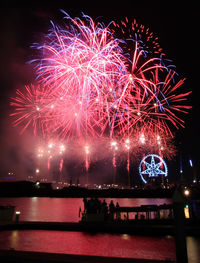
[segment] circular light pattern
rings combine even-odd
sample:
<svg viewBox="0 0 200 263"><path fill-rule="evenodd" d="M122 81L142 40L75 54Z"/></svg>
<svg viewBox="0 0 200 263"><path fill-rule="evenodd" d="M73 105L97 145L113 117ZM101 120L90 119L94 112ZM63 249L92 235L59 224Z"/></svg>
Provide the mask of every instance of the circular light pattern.
<svg viewBox="0 0 200 263"><path fill-rule="evenodd" d="M147 183L147 178L156 177L160 176L161 175L167 176L168 172L167 166L164 160L159 156L155 154L149 154L144 157L140 163L139 168L139 173L143 182L146 183Z"/></svg>

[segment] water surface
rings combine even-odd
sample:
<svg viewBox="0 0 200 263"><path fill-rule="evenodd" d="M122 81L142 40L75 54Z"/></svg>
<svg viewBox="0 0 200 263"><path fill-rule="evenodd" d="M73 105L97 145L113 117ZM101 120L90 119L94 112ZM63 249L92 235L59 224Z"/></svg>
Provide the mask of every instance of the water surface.
<svg viewBox="0 0 200 263"><path fill-rule="evenodd" d="M6 231L0 232L0 249L9 249L11 248L16 250L31 251L43 252L58 253L71 254L92 255L114 257L156 259L171 259L175 260L175 248L174 239L171 237L154 237L134 236L126 234L110 234L102 233L92 234L80 232L62 231L29 230L17 230L13 231Z"/></svg>
<svg viewBox="0 0 200 263"><path fill-rule="evenodd" d="M83 205L82 198L59 198L37 197L22 197L18 198L0 198L0 205L12 205L16 206L16 210L21 211L20 218L21 221L42 221L46 222L50 221L55 222L77 222L80 220L79 215L79 208L83 209ZM109 204L112 199L115 205L118 202L120 206L135 206L156 204L157 205L165 203L167 204L171 203L171 199L147 198L105 198L106 202ZM104 200L101 197L100 200Z"/></svg>
<svg viewBox="0 0 200 263"><path fill-rule="evenodd" d="M138 236L123 234L114 234L102 233L92 234L80 232L63 231L29 230L17 230L13 231L0 231L0 249L10 249L41 252L74 254L91 255L118 257L139 258L160 259L168 259L175 260L175 242L173 237L169 236L158 237ZM23 198L0 198L0 205L15 205L17 210L21 211L20 220L24 221L78 222L80 220L79 216L79 206L83 211L83 205L82 198L65 198L29 197ZM122 206L136 206L152 204L167 204L171 203L171 199L119 198L104 198L108 204L112 199L116 205L116 201ZM200 238L194 237L187 237L187 244L189 263L200 263Z"/></svg>

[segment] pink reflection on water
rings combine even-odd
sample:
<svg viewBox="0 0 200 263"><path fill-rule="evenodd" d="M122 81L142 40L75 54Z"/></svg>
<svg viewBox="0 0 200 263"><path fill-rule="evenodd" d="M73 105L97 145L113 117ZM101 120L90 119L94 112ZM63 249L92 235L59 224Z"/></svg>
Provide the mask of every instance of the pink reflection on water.
<svg viewBox="0 0 200 263"><path fill-rule="evenodd" d="M24 197L20 198L0 198L0 205L8 205L8 204L16 206L16 210L21 211L20 218L21 221L41 221L48 222L46 221L59 222L77 222L80 220L79 215L79 206L83 211L83 205L82 198L59 198L37 197ZM112 199L115 205L118 202L120 206L136 206L152 204L158 204L156 205L167 203L165 204L171 203L171 199L136 198L105 198L106 202L109 204ZM100 200L104 200L101 197Z"/></svg>
<svg viewBox="0 0 200 263"><path fill-rule="evenodd" d="M175 260L175 248L174 239L171 237L155 237L133 236L125 234L107 234L103 233L95 234L91 234L79 232L51 231L30 230L26 230L22 231L5 231L0 233L0 249L7 249L12 248L16 250L31 251L44 252L57 253L72 254L93 255L114 257L137 258L160 259L168 259Z"/></svg>
<svg viewBox="0 0 200 263"><path fill-rule="evenodd" d="M57 222L77 222L81 219L78 217L79 207L83 208L83 203L81 198L50 198L46 197L42 198L38 197L23 197L21 198L0 198L0 205L4 205L11 204L17 207L15 208L21 212L20 217L20 221L42 221L46 222L50 221Z"/></svg>

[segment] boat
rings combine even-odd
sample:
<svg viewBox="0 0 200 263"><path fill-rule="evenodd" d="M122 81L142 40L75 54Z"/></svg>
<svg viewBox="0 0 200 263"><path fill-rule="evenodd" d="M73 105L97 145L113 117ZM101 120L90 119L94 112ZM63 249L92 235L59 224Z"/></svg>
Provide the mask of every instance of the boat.
<svg viewBox="0 0 200 263"><path fill-rule="evenodd" d="M173 204L151 205L143 205L135 207L122 207L118 204L116 207L112 202L108 206L105 202L101 203L97 198L95 199L85 200L84 211L79 211L79 216L81 213L81 222L101 222L110 221L114 222L125 221L129 221L127 222L142 220L147 219L145 220L156 219L173 219Z"/></svg>
<svg viewBox="0 0 200 263"><path fill-rule="evenodd" d="M109 221L113 222L128 221L129 223L133 221L145 221L145 222L149 221L153 222L154 221L162 221L166 222L170 220L174 220L174 205L172 204L148 205L144 205L133 207L123 207L118 204L115 206L112 201L108 206L105 201L102 203L97 199L99 198L94 199L92 198L88 200L85 197L84 202L84 211L79 210L79 217L81 217L81 222L109 222ZM195 221L200 220L200 200L192 200L184 204L184 213L185 219L190 219L190 221Z"/></svg>
<svg viewBox="0 0 200 263"><path fill-rule="evenodd" d="M99 200L94 201L88 203L89 200L86 200L83 212L79 207L79 222L57 222L23 221L15 220L7 223L3 222L0 222L0 231L4 230L28 229L59 230L72 231L93 232L118 233L122 234L126 233L144 235L176 235L176 222L173 211L173 204L151 205L143 205L135 207L129 207L115 206L113 211L110 206L104 206L102 202L97 203L97 206L93 204ZM184 224L186 235L196 236L200 236L200 218L198 212L200 208L200 203L197 201L193 210L191 203L185 206L186 211L185 215Z"/></svg>
<svg viewBox="0 0 200 263"><path fill-rule="evenodd" d="M144 205L133 207L126 207L116 206L112 207L107 205L102 208L102 204L100 201L100 210L98 204L98 200L93 201L88 203L89 200L85 200L84 211L79 210L79 214L81 218L79 223L82 227L88 231L98 231L103 232L124 233L143 234L166 235L175 235L176 230L175 227L174 204L148 205ZM194 201L187 204L185 204L184 211L185 216L184 223L187 236L188 235L200 235L200 218L197 212L200 208L198 201ZM194 210L194 205L196 206Z"/></svg>

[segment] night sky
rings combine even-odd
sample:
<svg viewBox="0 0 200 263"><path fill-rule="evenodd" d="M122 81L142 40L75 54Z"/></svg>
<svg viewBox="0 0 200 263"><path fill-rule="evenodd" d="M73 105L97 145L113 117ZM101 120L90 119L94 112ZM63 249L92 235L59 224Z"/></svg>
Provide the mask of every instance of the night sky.
<svg viewBox="0 0 200 263"><path fill-rule="evenodd" d="M21 143L21 136L17 134L17 130L11 127L11 121L9 115L10 110L9 105L9 97L15 94L15 89L34 82L35 76L34 71L31 65L27 64L28 61L34 58L34 52L30 47L33 42L40 42L43 33L47 33L47 30L51 27L50 20L52 20L56 23L62 24L63 15L58 9L64 9L71 17L80 16L82 11L90 16L94 19L98 19L107 25L111 20L119 21L127 16L130 20L134 18L140 23L143 24L158 36L160 44L166 54L166 57L172 60L181 79L186 78L185 85L186 90L192 90L192 94L189 99L189 104L193 107L189 114L185 117L185 124L186 128L176 132L176 143L183 159L186 172L188 174L189 158L193 159L195 171L199 173L200 165L200 156L199 149L200 145L199 134L200 130L199 117L199 83L198 79L199 75L199 67L198 63L199 59L199 42L198 25L199 21L197 12L198 8L197 3L190 6L187 1L182 2L181 6L174 7L173 4L160 2L160 6L153 4L144 4L143 0L139 4L132 0L130 6L123 1L119 5L115 3L115 6L109 7L100 4L95 7L79 7L73 8L66 4L59 5L58 2L53 6L44 7L20 8L1 8L0 21L1 38L0 45L1 68L0 73L1 80L0 113L0 143L1 147L0 174L0 180L6 176L4 176L10 165L25 162L29 166L31 152L30 148L34 145L34 138L28 133ZM177 173L179 154L171 164L174 168L173 174ZM23 159L19 161L25 148L28 153Z"/></svg>

